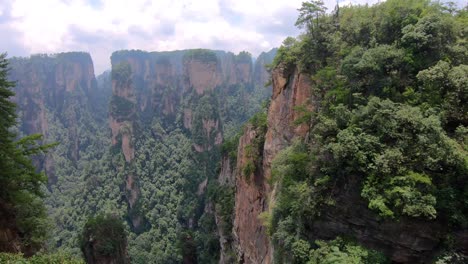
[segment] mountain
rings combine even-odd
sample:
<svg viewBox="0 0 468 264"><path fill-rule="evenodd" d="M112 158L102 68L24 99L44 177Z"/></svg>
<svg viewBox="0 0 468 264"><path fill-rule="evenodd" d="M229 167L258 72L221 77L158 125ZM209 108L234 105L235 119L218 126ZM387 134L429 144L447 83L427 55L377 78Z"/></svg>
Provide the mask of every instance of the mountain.
<svg viewBox="0 0 468 264"><path fill-rule="evenodd" d="M299 38L287 38L279 49L271 66L272 94L268 109L250 119L236 143L223 153L222 165L218 179L220 185L234 189L234 201L231 216L232 230L222 230L222 263L462 263L467 261L467 231L466 182L468 173L466 139L466 87L467 61L464 35L460 29L466 26L466 10L448 13L443 5L426 1L410 1L388 0L377 5L340 7L330 14L325 14L318 0L303 4L298 22L306 31ZM222 202L218 202L216 212L223 221Z"/></svg>
<svg viewBox="0 0 468 264"><path fill-rule="evenodd" d="M248 52L234 53L201 49L164 52L148 52L137 50L115 51L111 58L112 70L94 78L90 56L84 53L69 53L11 59L10 79L19 81L15 100L19 106L20 132L24 134L39 132L45 134L45 142L60 142L58 146L43 158L35 158L36 165L49 174L47 205L52 225L48 248L80 256L78 240L88 261L152 263L467 263L468 257L468 123L466 19L468 10L426 0L388 0L374 5L338 7L328 14L321 0L303 3L296 25L305 31L297 38L287 37L280 48L262 54L254 61ZM0 227L1 237L14 238L15 228ZM120 221L114 226L106 223Z"/></svg>
<svg viewBox="0 0 468 264"><path fill-rule="evenodd" d="M60 249L75 255L80 255L77 242L81 229L89 217L109 213L122 219L129 231L128 252L134 264L154 262L175 263L192 258L205 263L216 262L219 256L219 246L209 193L215 181L224 135L235 135L245 121L261 108L261 102L267 99L271 90L263 87L266 74L263 64L271 63L275 50L271 51L269 56L253 63L251 55L245 51L237 55L229 52L198 49L168 52L120 51L114 52L111 58L112 70L94 78L92 61L89 54L76 52L51 55L36 55L29 58L14 58L10 60L9 79L17 81L15 101L18 105L20 120L19 131L23 134L40 133L45 136L44 142L59 142L58 146L44 157L35 159L38 169L43 169L49 177L46 203L53 226L49 247Z"/></svg>

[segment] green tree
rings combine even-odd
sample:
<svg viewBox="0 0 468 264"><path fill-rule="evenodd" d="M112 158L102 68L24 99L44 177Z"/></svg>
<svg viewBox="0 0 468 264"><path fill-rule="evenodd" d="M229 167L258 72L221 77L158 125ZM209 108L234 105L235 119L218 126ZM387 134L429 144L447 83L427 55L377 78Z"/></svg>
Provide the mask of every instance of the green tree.
<svg viewBox="0 0 468 264"><path fill-rule="evenodd" d="M325 14L326 8L322 0L312 0L309 2L303 2L301 8L297 10L299 11L299 16L295 24L297 26L300 28L306 28L313 37L319 31L319 18Z"/></svg>
<svg viewBox="0 0 468 264"><path fill-rule="evenodd" d="M124 264L129 263L126 247L127 245L125 227L123 223L117 217L110 215L99 215L95 217L90 217L84 226L81 238L81 249L88 263L93 263L99 259L104 258L114 258L115 263Z"/></svg>
<svg viewBox="0 0 468 264"><path fill-rule="evenodd" d="M39 145L37 142L42 139L41 135L32 135L17 139L17 133L13 132L16 125L16 105L10 101L15 92L10 89L14 87L14 83L7 80L8 64L5 53L0 55L0 191L0 211L2 216L6 216L8 222L14 221L19 231L22 239L23 249L30 248L35 249L40 247L46 236L47 225L45 208L42 201L43 193L43 188L46 181L46 177L43 173L37 172L31 158L36 155L44 152L53 145Z"/></svg>

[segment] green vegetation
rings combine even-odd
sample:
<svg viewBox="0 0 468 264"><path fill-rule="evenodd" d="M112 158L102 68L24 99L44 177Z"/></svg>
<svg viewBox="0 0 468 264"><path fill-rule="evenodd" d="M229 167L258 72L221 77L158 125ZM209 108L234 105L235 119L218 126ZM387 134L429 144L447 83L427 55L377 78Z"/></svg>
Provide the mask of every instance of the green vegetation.
<svg viewBox="0 0 468 264"><path fill-rule="evenodd" d="M184 61L191 60L196 60L205 63L213 62L217 63L218 59L216 55L213 51L205 49L191 49L193 50L188 50L184 55Z"/></svg>
<svg viewBox="0 0 468 264"><path fill-rule="evenodd" d="M131 77L130 79L132 73L130 64L126 62L120 62L112 68L112 80L118 81L119 85L119 86L123 86L126 84L130 83L131 79Z"/></svg>
<svg viewBox="0 0 468 264"><path fill-rule="evenodd" d="M389 263L383 254L372 250L367 249L352 242L338 238L330 242L318 241L314 242L318 248L309 250L309 260L308 264L331 263L367 264L380 264ZM294 253L298 258L302 257L303 250L299 250L302 248L306 249L307 247L300 243L296 245Z"/></svg>
<svg viewBox="0 0 468 264"><path fill-rule="evenodd" d="M40 253L33 256L34 257L26 258L22 254L0 253L0 263L9 264L82 264L86 263L83 260L75 258L69 255L63 253L45 254Z"/></svg>
<svg viewBox="0 0 468 264"><path fill-rule="evenodd" d="M237 155L239 140L242 135L240 131L232 137L230 138L225 139L222 145L221 146L221 151L222 155L226 155L230 158L231 165L235 166L235 165L237 161Z"/></svg>
<svg viewBox="0 0 468 264"><path fill-rule="evenodd" d="M118 96L114 95L111 97L110 106L110 113L113 117L120 118L129 119L135 110L135 104L131 101L125 98Z"/></svg>
<svg viewBox="0 0 468 264"><path fill-rule="evenodd" d="M314 96L318 98L315 112L308 112L304 106L296 108L302 115L295 124L309 124L311 129L309 138L298 141L277 155L272 166L272 184L278 186L277 200L272 213L262 217L272 236L279 261L295 263L326 263L334 261L338 263L384 263L376 260L367 261L361 247L354 248L335 241L314 243L307 231L308 224L321 215L327 206L334 206L336 197L345 184L357 180L361 196L367 203L369 208L381 217L398 221L401 216L439 222L449 226L452 230L468 227L468 205L464 202L467 196L468 154L466 146L467 108L467 53L465 33L467 10L450 10L444 5L424 0L407 1L389 0L373 6L354 6L342 7L327 15L322 0L303 3L296 25L306 30L299 38L287 38L279 50L272 66L297 67L312 76Z"/></svg>
<svg viewBox="0 0 468 264"><path fill-rule="evenodd" d="M255 138L253 139L251 144L245 146L244 152L246 153L247 160L242 169L242 173L245 178L250 179L251 175L256 172L258 168L262 166L262 155L263 147L265 140L265 136L267 129L267 118L266 105L262 110L251 117L248 122L256 132Z"/></svg>
<svg viewBox="0 0 468 264"><path fill-rule="evenodd" d="M118 256L122 257L124 253L126 245L126 236L125 227L121 221L117 217L109 215L97 215L99 216L89 218L83 228L80 242L82 251L86 255L89 246L93 252L96 256Z"/></svg>
<svg viewBox="0 0 468 264"><path fill-rule="evenodd" d="M182 93L181 76L176 74L174 83L163 86L150 87L149 82L128 63L129 59L136 59L137 63L149 59L151 68L156 63L170 64L178 73L182 68L184 59L192 58L204 61L217 61L221 53L204 50L147 53L133 50L115 52L112 56L113 70L98 78L98 89L89 93L80 85L72 92L64 91L57 100L49 95L52 89L57 61L80 60L80 52L58 58L42 55L27 59L15 59L13 79L29 78L31 72L37 73L33 81L48 88L32 96L35 100L28 103L31 109L39 109L39 103L44 103L45 116L41 123L47 124L46 142L61 142L43 158L36 162L46 168L49 175L47 189L41 187L46 194L45 199L50 220L47 227L38 230L49 231L46 242L47 251L54 252L58 251L74 257L82 257L81 242L86 242L82 229L100 233L105 232L97 222L105 222L102 217L110 215L122 220L122 226L128 236L128 253L133 263L180 263L189 258L200 263L218 263L220 254L219 238L215 218L216 213L227 239L233 240L231 232L234 206L234 187L217 185L222 138L237 135L226 150L235 158L241 127L260 108L261 102L268 96L264 89L258 89L249 83L228 85L222 84L214 90L201 95ZM110 114L117 122L124 122L121 133L130 135L135 155L134 160L126 161L122 150L122 135L118 136L113 147L108 120ZM135 102L112 94L112 82L121 87L133 88ZM105 243L99 245L101 253L106 254L115 249L114 236L104 238ZM187 108L191 113L191 129L184 126L184 112ZM167 103L172 103L171 118L166 118L163 107ZM239 59L251 62L250 54L241 52ZM129 187L129 175L133 176L133 194ZM143 104L151 101L152 106L142 110ZM136 192L135 198L131 206L129 201ZM31 208L42 208L30 202ZM266 124L266 114L260 122ZM25 106L24 114L31 110ZM19 88L27 91L28 87L23 86Z"/></svg>
<svg viewBox="0 0 468 264"><path fill-rule="evenodd" d="M211 201L215 202L215 208L222 220L221 227L226 232L232 235L231 232L233 225L234 216L234 212L235 192L234 187L220 185L215 182L208 187L208 192L207 194Z"/></svg>
<svg viewBox="0 0 468 264"><path fill-rule="evenodd" d="M9 100L15 95L11 89L15 83L7 81L8 63L6 59L6 54L0 54L0 213L4 218L1 222L3 228L11 228L18 229L20 233L21 245L24 248L36 249L41 247L46 238L48 225L44 204L42 199L44 195L43 188L47 179L44 173L37 172L32 160L33 157L46 152L46 150L55 145L54 144L42 145L37 144L43 137L37 134L24 137L18 139L18 134L14 132L14 128L17 124L16 105Z"/></svg>
<svg viewBox="0 0 468 264"><path fill-rule="evenodd" d="M252 63L252 57L250 53L246 51L242 51L237 55L235 57L236 62L241 63Z"/></svg>

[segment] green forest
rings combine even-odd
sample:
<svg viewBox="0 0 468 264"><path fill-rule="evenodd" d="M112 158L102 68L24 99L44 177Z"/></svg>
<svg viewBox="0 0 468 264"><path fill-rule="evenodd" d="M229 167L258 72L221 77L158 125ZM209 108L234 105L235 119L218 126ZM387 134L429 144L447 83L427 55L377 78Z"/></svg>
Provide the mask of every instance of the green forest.
<svg viewBox="0 0 468 264"><path fill-rule="evenodd" d="M442 252L450 256L436 263L458 263L457 244L453 239L453 233L468 228L467 183L468 172L467 117L468 82L467 51L467 10L457 10L437 2L389 0L374 6L340 7L327 14L321 0L303 3L296 25L305 31L299 37L286 39L279 50L272 67L288 67L295 64L303 71L311 74L316 110L297 122L309 124L311 131L309 137L298 141L278 155L272 166L273 174L272 183L280 189L272 214L265 216L269 233L275 245L275 260L280 263L388 263L386 259L364 248L354 246L353 237L339 238L330 242L314 240L310 232L312 223L332 207L337 207L343 194L352 184L356 184L362 199L378 218L397 222L404 218L414 218L418 221L438 222L445 226L446 240Z"/></svg>
<svg viewBox="0 0 468 264"><path fill-rule="evenodd" d="M237 203L245 181L249 188L261 190L258 198L264 202L261 214L253 216L263 224L257 227L268 240L272 258L262 263L318 264L323 263L467 263L468 194L468 9L429 0L387 0L374 5L350 5L328 10L322 0L302 2L295 25L302 31L299 36L286 38L278 49L263 53L254 60L248 51L237 53L199 49L164 52L124 50L114 52L111 57L112 69L95 78L86 75L93 62L88 53L76 52L8 59L5 52L0 58L0 263L255 263L240 245L238 215L242 210ZM293 107L290 128L307 128L306 136L294 136L291 140L270 138L283 131L270 131L276 118L272 101L278 94L295 92L279 90L278 70L307 75L311 95L306 104ZM270 163L265 159L269 145L276 140L288 141ZM242 145L251 131L256 133L249 145ZM195 87L201 83L212 87L199 92ZM292 76L285 76L285 87L291 87ZM199 64L205 67L194 71L187 70ZM271 177L263 178L267 171L271 171ZM281 112L289 106L278 106Z"/></svg>

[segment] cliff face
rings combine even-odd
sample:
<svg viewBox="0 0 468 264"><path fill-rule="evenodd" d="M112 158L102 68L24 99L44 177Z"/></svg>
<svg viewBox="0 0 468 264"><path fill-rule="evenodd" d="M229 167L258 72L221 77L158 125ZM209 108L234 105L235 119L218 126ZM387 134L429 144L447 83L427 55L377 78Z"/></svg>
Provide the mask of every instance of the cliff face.
<svg viewBox="0 0 468 264"><path fill-rule="evenodd" d="M360 190L361 183L359 177L350 177L344 185L337 187L336 205L324 208L321 217L306 225L312 237L319 239L333 239L337 236L352 237L367 247L381 251L395 263L430 263L439 250L441 243L448 231L447 226L443 226L436 221L426 221L418 219L403 217L397 221L389 219L383 219L373 212L368 209L367 202L361 197ZM466 231L461 231L453 235L454 243L457 249L467 254L466 242Z"/></svg>
<svg viewBox="0 0 468 264"><path fill-rule="evenodd" d="M212 91L215 87L220 85L222 81L222 77L221 70L218 64L217 60L211 61L203 61L195 57L196 58L189 58L184 62L185 76L186 76L189 88L195 90L198 95L202 94L206 91Z"/></svg>
<svg viewBox="0 0 468 264"><path fill-rule="evenodd" d="M218 147L223 141L223 123L227 118L222 116L221 109L226 106L227 96L223 96L230 91L236 92L240 85L251 87L253 73L252 60L250 54L246 53L235 55L229 52L202 50L186 50L169 52L119 51L114 53L111 58L112 66L112 97L110 103L109 123L112 133L112 145L122 153L127 165L120 169L125 178L126 199L130 211L136 211L141 197L140 182L134 168L134 159L138 152L137 143L150 126L159 123L164 130L173 128L177 126L177 118L180 117L185 131L191 134L193 151L200 153L198 160L201 166L207 168L205 178L198 183L200 191L199 196L203 194L208 177L213 174L215 169L213 165L219 160ZM143 226L144 220L138 213L131 217L133 228L139 229Z"/></svg>
<svg viewBox="0 0 468 264"><path fill-rule="evenodd" d="M300 73L298 69L294 67L279 66L272 71L272 83L273 87L271 103L268 112L268 129L265 138L263 165L265 170L265 177L270 179L271 175L270 169L272 160L276 155L280 151L289 145L294 137L304 137L308 132L309 128L307 124L295 125L294 121L301 117L301 113L295 110L296 107L303 106L309 111L313 110L311 88L312 90L311 79L308 74Z"/></svg>
<svg viewBox="0 0 468 264"><path fill-rule="evenodd" d="M248 148L252 147L256 139L261 136L258 131L249 125L244 131L244 135L240 138L237 157L238 157L236 167L238 168L235 174L236 179L235 212L233 234L234 232L236 254L240 263L271 263L271 255L269 251L269 242L263 226L259 217L262 212L268 209L268 196L269 188L261 168L258 169L250 175L246 175L243 168L247 167L250 160Z"/></svg>
<svg viewBox="0 0 468 264"><path fill-rule="evenodd" d="M111 58L114 73L118 65L127 65L129 71L125 77L131 84L131 94L118 94L127 90L118 88L113 94L124 98L131 97L132 102L136 104L138 109L134 109L139 113L138 117L145 120L149 119L156 114L162 119L168 121L173 121L180 100L179 95L181 91L182 59L182 52L151 53L140 51L120 51L114 53Z"/></svg>
<svg viewBox="0 0 468 264"><path fill-rule="evenodd" d="M268 111L267 128L264 145L262 145L262 162L254 175L254 180L249 180L240 172L240 168L245 168L249 158L245 147L251 144L259 136L257 131L248 126L239 142L236 184L234 232L236 239L237 254L243 263L272 263L272 248L260 218L260 213L269 210L269 205L274 199L274 190L268 185L268 180L271 176L271 162L278 152L288 146L293 138L297 136L302 137L308 133L308 125L295 126L294 122L300 115L294 110L296 106L303 106L310 110L312 109L311 100L311 85L310 76L300 73L297 68L278 67L272 72L273 93Z"/></svg>
<svg viewBox="0 0 468 264"><path fill-rule="evenodd" d="M94 74L93 63L89 54L77 52L70 52L50 56L44 55L37 55L30 58L14 58L10 60L11 71L9 76L10 80L17 81L15 90L16 94L14 100L20 110L19 114L22 126L20 129L23 134L41 133L47 140L50 126L51 118L56 118L68 130L67 139L73 143L68 152L70 159L76 162L79 158L80 147L81 143L78 134L78 121L82 113L90 110L93 106L89 100L96 91L96 81ZM49 177L49 182L54 184L54 162L48 155L43 162L38 160L37 164L40 168L44 168Z"/></svg>
<svg viewBox="0 0 468 264"><path fill-rule="evenodd" d="M233 231L235 236L234 246L240 263L272 263L274 249L262 225L261 212L271 211L274 204L278 186L269 186L268 181L271 177L271 167L272 161L279 152L291 144L292 140L296 137L307 141L309 130L309 124L295 125L294 121L301 117L302 113L298 111L298 107L311 111L315 111L318 105L317 100L312 91L313 84L309 75L302 73L294 66L288 67L281 65L272 70L272 82L273 88L270 106L268 110L267 127L263 148L261 168L257 169L253 179L247 179L241 171L251 159L248 154L251 150L245 147L252 144L258 136L258 131L248 125L240 139L238 149L238 161L232 174L235 179L236 190L235 199L235 215ZM369 248L382 252L395 263L429 263L441 248L441 244L449 229L438 220L428 221L414 218L402 217L398 221L382 218L368 208L367 202L361 197L361 191L362 183L359 177L349 176L344 181L336 185L333 191L335 204L322 209L320 216L309 222L305 223L305 228L311 241L318 239L327 240L333 240L338 236L355 238L359 243ZM466 253L467 235L466 230L460 230L452 234L455 247L459 252ZM219 179L224 181L228 178L226 171L233 170L223 165Z"/></svg>
<svg viewBox="0 0 468 264"><path fill-rule="evenodd" d="M224 133L233 134L241 124L258 109L267 89L255 90L255 75L251 55L245 52L237 55L229 52L201 50L166 52L118 51L111 56L112 72L102 75L98 80L102 89L98 88L93 73L92 61L88 54L74 53L49 56L34 56L30 59L13 59L12 65L11 80L18 80L16 101L20 108L21 130L24 134L42 132L48 141L57 141L61 143L44 159L37 162L46 169L50 183L50 195L47 202L56 227L53 231L57 247L75 248L74 237L69 235L82 227L77 225L88 215L111 208L120 216L125 217L137 241L151 241L153 247L166 248L163 244L167 228L171 230L171 243L176 244L179 227L196 233L200 227L210 240L217 228L222 247L229 251L221 260L232 261L232 221L226 221L227 210L214 206L207 196L216 175ZM228 159L224 161L223 177L219 181L220 185L229 187L229 197L233 197L235 178L240 176ZM16 239L7 230L0 230L1 241L12 241ZM139 254L137 242L129 241L129 254ZM160 259L176 258L178 253L168 253ZM153 249L143 249L148 257L155 257ZM190 199L188 213L183 213L186 202L182 199ZM197 254L213 254L205 250L198 250ZM212 224L206 219L213 219L218 225ZM77 209L83 211L83 215L75 213ZM252 195L257 192L253 184ZM59 205L56 201L65 201Z"/></svg>
<svg viewBox="0 0 468 264"><path fill-rule="evenodd" d="M96 82L92 60L89 54L74 52L72 53L63 53L52 56L42 55L36 55L29 58L13 58L10 62L11 70L9 79L17 81L15 90L16 94L14 101L18 104L18 108L22 110L22 116L23 132L28 134L35 133L39 133L46 134L48 125L45 115L45 107L64 112L65 112L72 100L76 100L80 103L96 89ZM70 98L75 94L83 93L85 97ZM73 124L72 119L69 124Z"/></svg>
<svg viewBox="0 0 468 264"><path fill-rule="evenodd" d="M39 170L45 171L48 176L48 187L50 191L57 188L59 184L56 172L66 169L71 171L76 168L83 151L89 143L86 137L81 136L81 131L84 117L95 109L100 102L92 99L97 93L97 86L94 74L93 63L89 54L78 52L72 52L52 55L35 55L28 58L12 58L9 63L10 69L8 79L17 83L14 90L16 94L13 100L17 105L19 124L18 131L20 136L38 133L44 135L44 142L59 142L59 147L50 150L47 155L34 157L33 161ZM24 231L16 225L18 209L0 202L0 251L21 252L28 256L40 249L23 244ZM67 160L67 166L57 166L57 156L62 160ZM54 151L59 148L62 150L59 155Z"/></svg>
<svg viewBox="0 0 468 264"><path fill-rule="evenodd" d="M277 52L276 48L266 52L262 52L258 57L255 62L253 74L254 84L259 87L264 87L271 79L271 75L272 74L267 71L266 66L272 63Z"/></svg>

